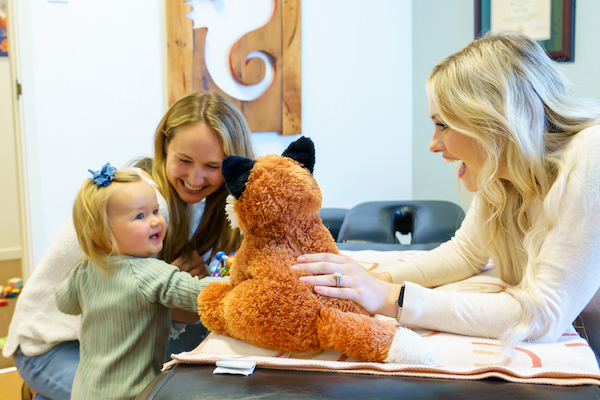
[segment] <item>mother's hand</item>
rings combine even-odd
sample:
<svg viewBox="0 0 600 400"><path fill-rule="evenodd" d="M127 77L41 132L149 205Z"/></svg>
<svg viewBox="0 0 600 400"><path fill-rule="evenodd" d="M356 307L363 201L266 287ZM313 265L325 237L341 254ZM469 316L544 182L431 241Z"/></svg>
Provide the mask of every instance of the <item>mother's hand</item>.
<svg viewBox="0 0 600 400"><path fill-rule="evenodd" d="M188 272L192 276L198 276L199 279L206 277L208 275L204 261L203 257L199 255L197 251L192 251L191 256L191 261L187 267L188 270L182 269L186 260L183 255L179 257L170 264L175 265L183 271Z"/></svg>
<svg viewBox="0 0 600 400"><path fill-rule="evenodd" d="M377 278L358 264L350 257L342 255L326 253L318 254L309 254L298 257L297 262L292 268L308 272L315 276L301 276L300 281L304 283L316 285L314 291L320 294L337 298L354 300L369 312L396 317L396 300L400 290L400 286L389 283ZM336 287L335 271L341 273L340 288Z"/></svg>

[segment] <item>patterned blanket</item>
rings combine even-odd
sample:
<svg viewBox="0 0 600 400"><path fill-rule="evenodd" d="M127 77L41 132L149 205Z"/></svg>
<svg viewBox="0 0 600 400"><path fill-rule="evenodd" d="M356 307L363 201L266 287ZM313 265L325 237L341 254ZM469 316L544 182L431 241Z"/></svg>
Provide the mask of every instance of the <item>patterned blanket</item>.
<svg viewBox="0 0 600 400"><path fill-rule="evenodd" d="M257 347L240 340L211 333L194 351L172 355L173 360L163 367L167 369L178 363L216 363L222 357L256 360L256 367L263 368L405 376L469 380L497 377L511 382L565 385L600 384L600 370L594 353L586 341L573 329L564 333L558 342L548 344L520 343L509 350L503 348L498 340L479 338L419 329L414 330L439 350L441 361L439 366L424 366L360 362L337 352L327 350L314 353L285 353ZM466 280L440 287L435 290L454 290L464 292L480 292L491 293L504 291L507 285L496 277L493 265L489 264L483 272ZM381 271L400 260L404 260L420 256L423 252L409 251L405 252L345 251L367 269ZM396 324L395 320L380 316L375 317Z"/></svg>

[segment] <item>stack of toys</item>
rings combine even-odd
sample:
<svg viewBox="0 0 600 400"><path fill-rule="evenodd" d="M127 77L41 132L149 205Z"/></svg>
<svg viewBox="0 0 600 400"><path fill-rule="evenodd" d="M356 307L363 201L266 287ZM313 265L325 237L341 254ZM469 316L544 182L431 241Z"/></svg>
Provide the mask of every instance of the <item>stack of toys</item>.
<svg viewBox="0 0 600 400"><path fill-rule="evenodd" d="M23 286L21 278L13 278L8 281L8 286L3 287L0 296L0 306L6 306L8 303L6 298L16 297L21 291Z"/></svg>
<svg viewBox="0 0 600 400"><path fill-rule="evenodd" d="M0 286L0 307L8 305L6 298L14 297L18 295L21 291L23 286L22 279L20 278L13 278L8 280L8 286L4 287ZM0 351L4 348L7 338L8 337L2 337L0 340Z"/></svg>
<svg viewBox="0 0 600 400"><path fill-rule="evenodd" d="M211 268L211 277L224 277L229 275L229 271L232 264L235 252L228 255L224 251L219 251L216 255L216 259L220 262Z"/></svg>

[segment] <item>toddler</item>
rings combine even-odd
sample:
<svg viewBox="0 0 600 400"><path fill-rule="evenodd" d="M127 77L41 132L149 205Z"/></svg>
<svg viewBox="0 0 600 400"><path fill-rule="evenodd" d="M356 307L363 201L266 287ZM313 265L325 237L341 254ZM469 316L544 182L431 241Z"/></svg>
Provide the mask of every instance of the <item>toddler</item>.
<svg viewBox="0 0 600 400"><path fill-rule="evenodd" d="M75 315L82 314L80 349L81 358L73 384L72 399L134 399L159 372L165 359L170 329L170 308L175 307L197 312L196 297L207 284L221 278L195 278L173 266L149 256L161 251L167 226L164 218L158 211L158 205L155 190L134 170L117 170L108 163L100 171L92 172L93 176L83 184L76 198L73 210L73 220L78 239L85 257L62 283L57 286L55 294L58 308L65 313Z"/></svg>

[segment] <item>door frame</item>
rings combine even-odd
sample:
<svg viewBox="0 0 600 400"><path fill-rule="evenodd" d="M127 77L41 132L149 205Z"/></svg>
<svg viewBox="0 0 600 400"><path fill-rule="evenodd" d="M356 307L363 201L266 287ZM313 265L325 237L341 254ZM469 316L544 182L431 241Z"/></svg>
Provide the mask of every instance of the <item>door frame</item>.
<svg viewBox="0 0 600 400"><path fill-rule="evenodd" d="M12 108L16 162L21 238L21 260L22 278L24 282L29 278L33 269L32 239L30 203L30 196L28 188L28 182L25 135L24 130L24 119L22 95L21 91L22 83L22 74L20 57L19 14L19 2L22 5L27 2L20 2L16 0L7 0L9 59L11 86Z"/></svg>

